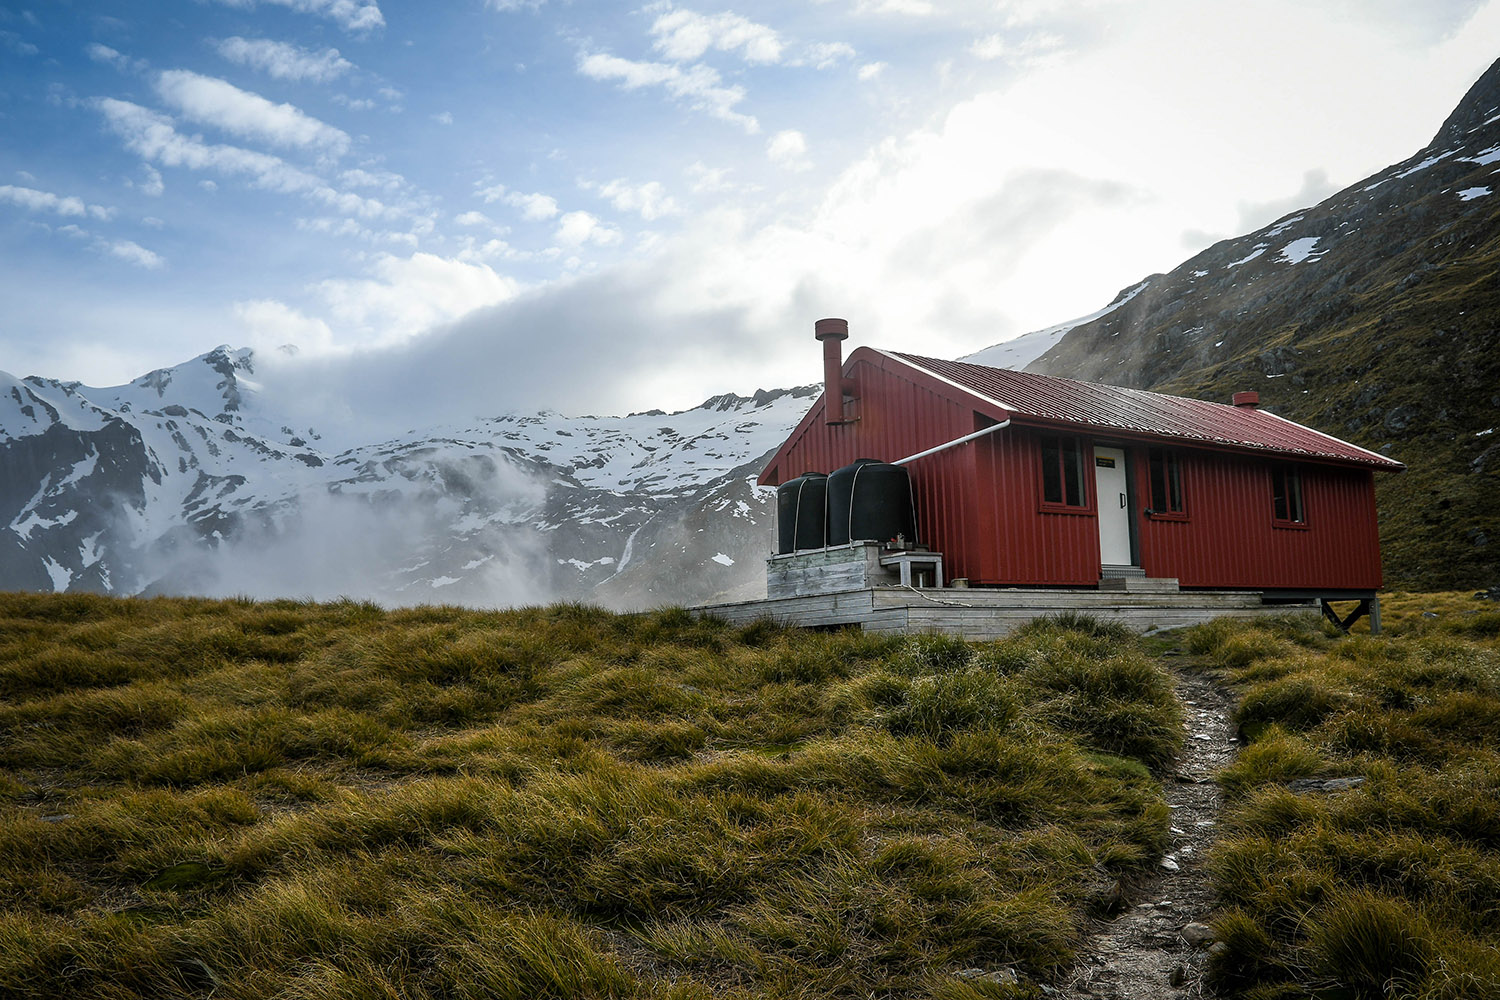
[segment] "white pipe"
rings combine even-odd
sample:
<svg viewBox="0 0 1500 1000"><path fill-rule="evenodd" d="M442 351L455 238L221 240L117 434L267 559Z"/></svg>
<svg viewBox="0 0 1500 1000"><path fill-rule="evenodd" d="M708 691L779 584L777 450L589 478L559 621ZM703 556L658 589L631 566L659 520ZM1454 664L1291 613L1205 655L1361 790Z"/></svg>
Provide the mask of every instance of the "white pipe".
<svg viewBox="0 0 1500 1000"><path fill-rule="evenodd" d="M1008 418L1003 421L899 460L890 464L900 466L965 443L1007 427L1012 421Z"/></svg>

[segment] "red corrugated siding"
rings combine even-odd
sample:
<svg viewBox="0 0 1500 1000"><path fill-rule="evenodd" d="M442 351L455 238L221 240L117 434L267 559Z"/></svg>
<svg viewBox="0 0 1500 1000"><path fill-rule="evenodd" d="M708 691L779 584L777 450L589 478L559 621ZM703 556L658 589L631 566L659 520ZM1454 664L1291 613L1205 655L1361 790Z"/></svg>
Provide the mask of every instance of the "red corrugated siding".
<svg viewBox="0 0 1500 1000"><path fill-rule="evenodd" d="M1270 464L1224 454L1178 450L1182 464L1183 488L1188 520L1175 521L1138 518L1141 564L1148 576L1176 577L1183 586L1317 589L1376 589L1382 584L1372 477L1370 471L1301 463L1296 465L1301 477L1307 528L1275 527L1272 519ZM1138 455L1135 467L1138 496L1150 495L1143 455Z"/></svg>

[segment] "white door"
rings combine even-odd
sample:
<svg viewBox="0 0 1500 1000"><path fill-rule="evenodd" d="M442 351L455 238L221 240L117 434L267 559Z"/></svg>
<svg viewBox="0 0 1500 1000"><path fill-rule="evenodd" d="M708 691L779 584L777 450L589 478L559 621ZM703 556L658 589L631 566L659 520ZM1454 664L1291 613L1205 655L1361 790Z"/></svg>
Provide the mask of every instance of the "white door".
<svg viewBox="0 0 1500 1000"><path fill-rule="evenodd" d="M1094 455L1101 562L1106 565L1130 565L1130 521L1124 451L1121 449L1095 446Z"/></svg>

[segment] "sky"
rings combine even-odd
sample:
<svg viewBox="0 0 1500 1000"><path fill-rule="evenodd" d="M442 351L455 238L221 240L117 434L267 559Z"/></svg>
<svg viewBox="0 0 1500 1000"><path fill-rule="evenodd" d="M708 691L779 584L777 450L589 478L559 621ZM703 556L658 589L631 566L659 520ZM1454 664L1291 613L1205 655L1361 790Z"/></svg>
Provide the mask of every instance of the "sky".
<svg viewBox="0 0 1500 1000"><path fill-rule="evenodd" d="M0 370L111 386L225 345L255 348L258 375L290 405L371 430L543 407L571 414L687 408L714 394L805 384L821 377L813 321L838 315L851 321L851 343L955 357L1097 309L1145 276L1316 201L1423 147L1471 83L1500 53L1500 0L988 0L821 0L620 4L585 0L155 0L151 4L54 0L0 8Z"/></svg>

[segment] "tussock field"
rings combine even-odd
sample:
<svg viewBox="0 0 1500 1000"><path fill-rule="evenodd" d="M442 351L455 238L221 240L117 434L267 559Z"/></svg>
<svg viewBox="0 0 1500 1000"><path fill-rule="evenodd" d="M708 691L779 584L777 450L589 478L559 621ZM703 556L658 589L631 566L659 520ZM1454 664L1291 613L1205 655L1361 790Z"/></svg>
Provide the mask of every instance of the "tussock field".
<svg viewBox="0 0 1500 1000"><path fill-rule="evenodd" d="M493 613L433 607L388 612L372 605L0 595L0 994L9 997L421 998L1028 997L1068 969L1088 920L1165 849L1167 814L1153 770L1168 766L1182 738L1169 680L1134 637L1083 618L1037 624L1000 643L787 631L764 623L737 629L676 610L624 617L573 604ZM1450 765L1471 782L1426 810L1454 816L1451 850L1429 863L1499 887L1492 848L1467 839L1493 813L1494 769L1441 743L1419 759L1434 790ZM1278 769L1371 770L1372 783L1428 803L1372 749L1325 746L1304 727L1262 736L1290 747ZM1446 725L1487 716L1486 652L1470 666L1440 669ZM1496 918L1452 943L1428 933L1454 912L1392 895L1431 955L1477 954ZM1268 656L1314 657L1325 639L1266 635ZM1240 820L1246 836L1301 835L1297 812L1272 825ZM1276 904L1247 900L1231 919L1249 928ZM1245 802L1280 801L1245 772ZM1441 906L1479 905L1480 895L1454 886ZM983 978L1008 966L1021 974L1015 984ZM1348 905L1387 906L1373 888ZM1234 639L1208 630L1205 649ZM1266 934L1296 935L1271 918Z"/></svg>
<svg viewBox="0 0 1500 1000"><path fill-rule="evenodd" d="M1236 719L1251 741L1220 779L1230 803L1210 865L1224 906L1215 927L1224 949L1213 965L1218 986L1236 995L1263 1000L1313 996L1323 998L1408 997L1477 1000L1500 997L1500 608L1465 594L1395 595L1385 598L1387 637L1339 637L1310 618L1246 624L1222 620L1189 631L1186 645L1232 679L1241 697Z"/></svg>

